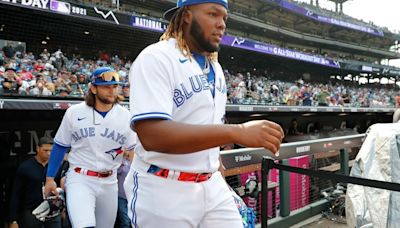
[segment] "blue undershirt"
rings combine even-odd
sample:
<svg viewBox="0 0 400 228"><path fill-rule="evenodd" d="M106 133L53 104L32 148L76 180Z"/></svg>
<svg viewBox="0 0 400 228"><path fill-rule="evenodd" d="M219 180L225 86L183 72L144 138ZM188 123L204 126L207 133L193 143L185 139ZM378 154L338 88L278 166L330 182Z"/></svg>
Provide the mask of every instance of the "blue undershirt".
<svg viewBox="0 0 400 228"><path fill-rule="evenodd" d="M103 112L101 112L96 109L93 109L98 113L104 118L108 112L109 111Z"/></svg>
<svg viewBox="0 0 400 228"><path fill-rule="evenodd" d="M211 63L210 64L210 71L207 76L207 80L209 85L212 96L215 97L215 72ZM204 69L205 65L206 57L203 55L202 55L192 52L194 58L199 65L202 70Z"/></svg>
<svg viewBox="0 0 400 228"><path fill-rule="evenodd" d="M65 154L68 150L71 147L65 147L60 145L54 142L48 163L47 176L50 177L55 177L60 166L63 160Z"/></svg>

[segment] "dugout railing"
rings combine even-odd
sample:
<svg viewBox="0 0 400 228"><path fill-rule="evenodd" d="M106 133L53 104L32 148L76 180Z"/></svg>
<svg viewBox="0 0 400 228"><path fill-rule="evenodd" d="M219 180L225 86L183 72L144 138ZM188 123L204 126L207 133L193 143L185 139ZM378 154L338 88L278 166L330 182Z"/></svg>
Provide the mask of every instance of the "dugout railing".
<svg viewBox="0 0 400 228"><path fill-rule="evenodd" d="M275 165L278 160L280 165L288 165L288 159L305 155L312 155L318 153L330 153L334 151L339 151L340 166L338 171L344 175L349 175L349 155L348 150L361 147L365 134L358 134L356 135L344 136L289 143L282 144L278 157L272 154L272 153L262 148L247 148L225 151L221 151L221 158L226 170L225 176L231 176L250 171L261 170L263 164L261 187L261 216L260 221L263 227L288 227L298 223L308 218L319 214L328 207L328 202L324 198L294 211L290 211L290 181L288 172L279 172L279 182L275 182L267 181L267 176L270 169L275 168L270 163L271 160ZM275 205L273 205L272 214L274 218L268 219L267 213L268 203L275 204L275 191L277 186L279 186L279 212L275 216ZM272 190L272 201L268 201L268 192Z"/></svg>

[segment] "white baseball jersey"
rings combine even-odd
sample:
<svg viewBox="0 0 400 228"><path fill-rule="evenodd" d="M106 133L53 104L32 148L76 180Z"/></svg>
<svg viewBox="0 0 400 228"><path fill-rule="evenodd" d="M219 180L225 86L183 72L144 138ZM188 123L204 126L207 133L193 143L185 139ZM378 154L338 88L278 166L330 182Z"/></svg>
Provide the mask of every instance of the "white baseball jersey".
<svg viewBox="0 0 400 228"><path fill-rule="evenodd" d="M71 106L66 112L54 139L56 143L62 146L71 148L68 158L71 167L78 167L99 172L103 171L116 170L120 165L122 161L122 149L133 149L136 141L136 135L129 127L130 114L128 110L116 103L105 117L101 115L91 107L83 102L79 104Z"/></svg>
<svg viewBox="0 0 400 228"><path fill-rule="evenodd" d="M148 47L142 51L135 61L130 71L131 91L130 107L132 112L132 124L140 120L153 118L170 120L183 123L199 125L214 124L222 124L225 113L226 98L226 86L223 71L218 62L211 63L215 73L215 97L213 97L207 79L198 63L193 58L192 61L182 55L182 54L176 46L176 40L171 38L167 41L161 41ZM148 164L153 164L163 168L171 169L179 171L194 172L198 173L205 172L215 172L219 166L219 147L209 149L193 153L176 155L161 153L154 151L146 151L138 140L138 144L135 150L135 154Z"/></svg>

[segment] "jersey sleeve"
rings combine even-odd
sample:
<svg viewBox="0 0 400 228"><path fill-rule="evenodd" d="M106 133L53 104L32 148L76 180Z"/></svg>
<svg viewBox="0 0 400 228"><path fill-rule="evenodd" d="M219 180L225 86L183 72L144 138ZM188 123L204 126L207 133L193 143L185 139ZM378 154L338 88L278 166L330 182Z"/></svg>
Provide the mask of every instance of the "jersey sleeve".
<svg viewBox="0 0 400 228"><path fill-rule="evenodd" d="M173 88L172 68L167 66L168 62L168 57L157 55L150 53L142 53L134 63L129 74L131 84L130 97L130 107L132 116L131 119L131 126L133 126L135 122L146 119L161 119L172 120L171 116L173 108Z"/></svg>
<svg viewBox="0 0 400 228"><path fill-rule="evenodd" d="M54 138L54 142L64 147L71 147L72 133L72 125L70 117L70 109L68 109L65 114Z"/></svg>
<svg viewBox="0 0 400 228"><path fill-rule="evenodd" d="M131 129L129 129L127 134L127 138L126 142L124 146L126 150L134 150L135 147L137 143L137 136L135 132Z"/></svg>

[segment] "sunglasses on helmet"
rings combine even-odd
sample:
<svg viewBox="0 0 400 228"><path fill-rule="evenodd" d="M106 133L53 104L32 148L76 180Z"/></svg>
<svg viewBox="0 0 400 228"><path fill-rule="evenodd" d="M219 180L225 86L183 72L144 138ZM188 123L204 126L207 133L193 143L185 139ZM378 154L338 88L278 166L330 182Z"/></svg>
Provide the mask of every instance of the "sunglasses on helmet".
<svg viewBox="0 0 400 228"><path fill-rule="evenodd" d="M97 76L96 78L100 78L104 81L108 82L113 81L113 79L118 82L119 80L119 74L117 72L111 71L107 71L109 72L105 72Z"/></svg>

